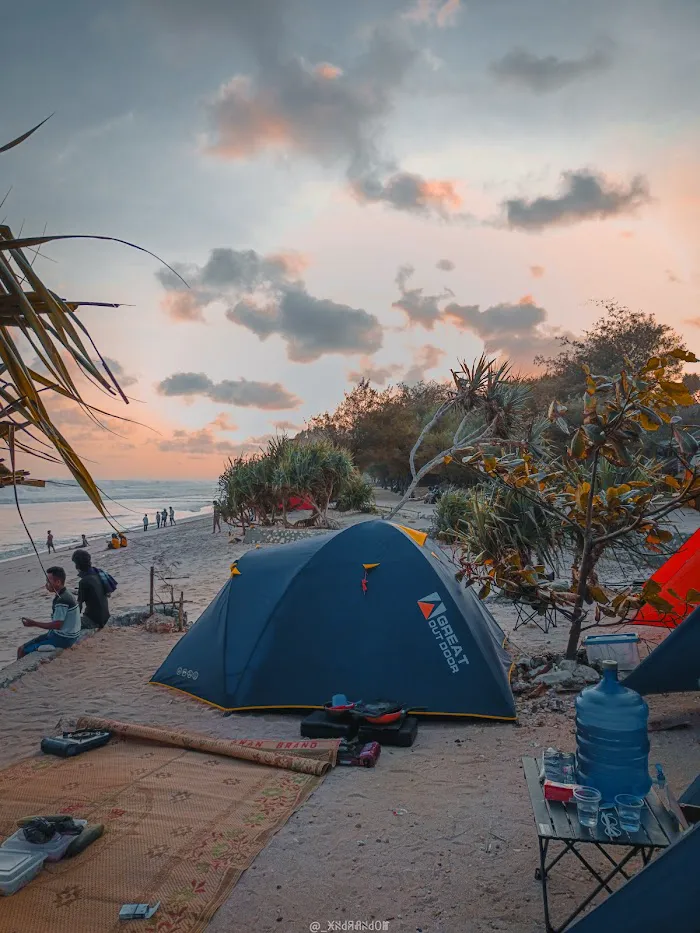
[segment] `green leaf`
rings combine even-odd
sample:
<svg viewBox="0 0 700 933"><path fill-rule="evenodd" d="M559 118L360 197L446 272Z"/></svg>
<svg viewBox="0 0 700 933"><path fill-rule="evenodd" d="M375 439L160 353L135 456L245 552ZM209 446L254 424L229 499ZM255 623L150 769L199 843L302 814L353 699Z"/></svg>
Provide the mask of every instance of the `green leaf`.
<svg viewBox="0 0 700 933"><path fill-rule="evenodd" d="M569 448L570 453L573 458L579 460L585 458L587 451L587 436L585 432L582 428L579 428L572 437Z"/></svg>

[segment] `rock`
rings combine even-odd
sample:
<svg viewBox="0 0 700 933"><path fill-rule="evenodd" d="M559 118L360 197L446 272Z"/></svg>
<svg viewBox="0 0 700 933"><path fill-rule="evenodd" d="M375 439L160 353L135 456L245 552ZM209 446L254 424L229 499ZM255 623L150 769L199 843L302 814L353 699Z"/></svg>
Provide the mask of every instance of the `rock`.
<svg viewBox="0 0 700 933"><path fill-rule="evenodd" d="M547 663L538 665L531 670L531 675L533 679L537 682L537 678L542 675L548 673L552 668L552 663L548 662Z"/></svg>
<svg viewBox="0 0 700 933"><path fill-rule="evenodd" d="M523 669L528 670L532 669L533 665L533 660L529 657L523 657L518 660L517 665L518 667Z"/></svg>
<svg viewBox="0 0 700 933"><path fill-rule="evenodd" d="M589 684L598 683L600 676L597 671L588 665L582 664L569 660L562 660L558 665L559 669L569 671L575 680L580 681L584 684Z"/></svg>
<svg viewBox="0 0 700 933"><path fill-rule="evenodd" d="M511 689L514 695L519 695L525 692L528 688L528 684L521 680L515 680L511 685Z"/></svg>
<svg viewBox="0 0 700 933"><path fill-rule="evenodd" d="M574 679L571 672L564 670L551 670L551 671L543 673L535 677L535 683L550 686L571 684Z"/></svg>

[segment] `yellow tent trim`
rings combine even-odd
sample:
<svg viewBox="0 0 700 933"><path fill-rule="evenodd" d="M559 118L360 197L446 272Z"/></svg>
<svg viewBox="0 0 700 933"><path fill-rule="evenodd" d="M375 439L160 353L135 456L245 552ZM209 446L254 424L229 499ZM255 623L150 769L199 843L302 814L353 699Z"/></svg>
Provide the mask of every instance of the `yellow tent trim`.
<svg viewBox="0 0 700 933"><path fill-rule="evenodd" d="M295 704L272 706L223 707L210 701L189 692L173 686L152 680L147 683L153 686L159 686L187 696L197 701L225 712L267 711L308 709L309 710L324 709L320 706ZM507 722L516 721L516 717L496 716L492 715L469 713L441 712L430 712L415 710L407 710L407 714L413 716L446 716L458 718L466 718L489 719Z"/></svg>
<svg viewBox="0 0 700 933"><path fill-rule="evenodd" d="M239 570L235 564L231 564L231 576L240 575L242 575L240 570Z"/></svg>
<svg viewBox="0 0 700 933"><path fill-rule="evenodd" d="M424 546L428 538L428 534L402 525L395 525L415 541L420 547Z"/></svg>
<svg viewBox="0 0 700 933"><path fill-rule="evenodd" d="M364 565L363 563L363 568L367 571L374 569L381 565L378 563L365 563Z"/></svg>

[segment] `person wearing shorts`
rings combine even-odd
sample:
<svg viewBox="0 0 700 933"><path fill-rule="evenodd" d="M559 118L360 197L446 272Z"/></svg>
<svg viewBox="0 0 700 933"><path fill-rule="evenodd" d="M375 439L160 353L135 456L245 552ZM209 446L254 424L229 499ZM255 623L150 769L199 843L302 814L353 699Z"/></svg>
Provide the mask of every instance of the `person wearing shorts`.
<svg viewBox="0 0 700 933"><path fill-rule="evenodd" d="M63 567L53 566L46 571L46 590L55 595L52 604L51 622L40 622L27 618L22 618L22 624L26 627L44 629L45 633L20 646L17 652L18 659L45 646L60 648L71 647L76 641L80 633L81 626L79 609L76 599L65 586L66 575Z"/></svg>

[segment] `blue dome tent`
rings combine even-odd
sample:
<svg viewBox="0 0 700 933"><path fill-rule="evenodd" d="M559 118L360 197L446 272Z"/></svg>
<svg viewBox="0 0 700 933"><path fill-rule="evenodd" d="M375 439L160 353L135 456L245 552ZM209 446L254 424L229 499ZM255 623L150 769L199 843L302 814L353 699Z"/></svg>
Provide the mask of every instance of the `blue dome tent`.
<svg viewBox="0 0 700 933"><path fill-rule="evenodd" d="M492 615L472 591L457 583L454 564L421 532L374 519L288 545L248 551L234 566L231 577L188 633L176 645L150 682L174 688L228 711L319 708L339 691L354 699L394 698L410 709L428 714L515 719L515 706L509 682L510 659L503 647L504 636Z"/></svg>

